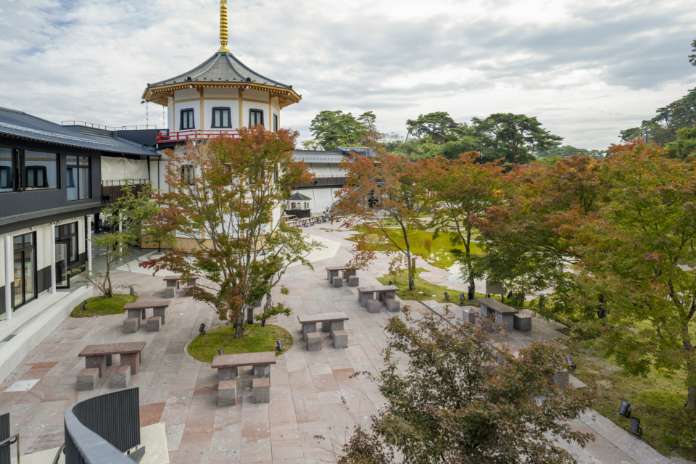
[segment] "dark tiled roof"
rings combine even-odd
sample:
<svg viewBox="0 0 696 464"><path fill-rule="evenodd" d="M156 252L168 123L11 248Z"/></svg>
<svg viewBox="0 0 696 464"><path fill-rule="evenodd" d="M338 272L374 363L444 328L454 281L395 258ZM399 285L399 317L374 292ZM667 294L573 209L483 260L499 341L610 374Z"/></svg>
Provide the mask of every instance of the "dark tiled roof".
<svg viewBox="0 0 696 464"><path fill-rule="evenodd" d="M239 60L232 53L226 52L217 52L212 56L201 64L189 71L172 78L148 85L148 87L152 87L165 86L185 83L190 81L197 82L228 82L253 83L288 89L292 89L292 86L284 84L266 77L250 69Z"/></svg>
<svg viewBox="0 0 696 464"><path fill-rule="evenodd" d="M119 154L142 156L152 156L157 155L155 150L116 136L111 131L84 130L76 126L64 126L18 111L0 107L0 136L5 136L15 138L89 150Z"/></svg>
<svg viewBox="0 0 696 464"><path fill-rule="evenodd" d="M292 201L308 201L312 199L298 192L295 193L293 193L289 199Z"/></svg>

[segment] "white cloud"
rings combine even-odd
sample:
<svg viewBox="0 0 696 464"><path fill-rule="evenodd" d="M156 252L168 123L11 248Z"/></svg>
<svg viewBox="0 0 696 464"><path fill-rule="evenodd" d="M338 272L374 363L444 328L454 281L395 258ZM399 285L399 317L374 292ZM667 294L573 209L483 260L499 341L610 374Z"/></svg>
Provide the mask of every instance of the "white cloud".
<svg viewBox="0 0 696 464"><path fill-rule="evenodd" d="M374 109L383 132L403 132L405 120L430 111L446 111L461 119L509 110L537 116L548 127L576 146L603 147L616 140L618 131L651 116L655 109L685 94L696 82L694 70L686 60L696 15L688 0L614 0L588 2L557 0L405 0L297 1L235 0L231 3L231 49L250 67L277 80L293 84L305 97L301 103L285 110L283 124L301 130L306 138L310 119L323 108L360 112ZM20 109L57 121L79 119L114 125L144 124L147 110L139 101L146 84L170 77L198 65L217 49L217 0L0 0L0 105ZM150 123L162 123L162 108L149 104Z"/></svg>

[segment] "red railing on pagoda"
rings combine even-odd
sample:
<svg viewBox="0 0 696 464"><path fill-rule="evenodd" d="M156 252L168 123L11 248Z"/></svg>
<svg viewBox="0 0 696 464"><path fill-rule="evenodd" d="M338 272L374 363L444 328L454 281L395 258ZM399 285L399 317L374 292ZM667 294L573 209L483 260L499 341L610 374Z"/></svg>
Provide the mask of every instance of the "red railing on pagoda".
<svg viewBox="0 0 696 464"><path fill-rule="evenodd" d="M239 134L236 129L214 129L210 130L187 130L177 131L163 130L159 131L156 137L156 144L181 143L185 143L191 141L206 140L221 137L229 137L236 138Z"/></svg>

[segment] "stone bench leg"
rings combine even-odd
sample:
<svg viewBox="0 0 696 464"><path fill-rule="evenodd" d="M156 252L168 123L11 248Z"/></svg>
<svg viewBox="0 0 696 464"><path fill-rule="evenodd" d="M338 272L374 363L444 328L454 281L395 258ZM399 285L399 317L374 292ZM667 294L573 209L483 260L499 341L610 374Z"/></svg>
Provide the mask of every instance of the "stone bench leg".
<svg viewBox="0 0 696 464"><path fill-rule="evenodd" d="M252 383L252 391L255 403L269 403L270 399L270 380L265 378L263 379L254 379Z"/></svg>
<svg viewBox="0 0 696 464"><path fill-rule="evenodd" d="M333 332L336 331L340 331L344 330L344 321L334 321L330 323L330 326L329 331Z"/></svg>
<svg viewBox="0 0 696 464"><path fill-rule="evenodd" d="M130 370L128 366L119 366L112 374L109 383L110 388L127 388L130 383L131 375Z"/></svg>
<svg viewBox="0 0 696 464"><path fill-rule="evenodd" d="M302 335L305 339L308 333L312 333L317 331L316 324L317 323L305 323L303 324L302 325Z"/></svg>
<svg viewBox="0 0 696 464"><path fill-rule="evenodd" d="M218 406L231 406L236 404L236 390L237 392L236 383L234 380L227 380L223 381L219 381L218 388L217 402Z"/></svg>
<svg viewBox="0 0 696 464"><path fill-rule="evenodd" d="M77 377L76 389L79 391L87 391L95 389L98 381L99 375L99 369L95 368L86 368L81 370Z"/></svg>
<svg viewBox="0 0 696 464"><path fill-rule="evenodd" d="M86 363L86 368L97 368L99 371L99 377L103 377L105 371L107 366L107 361L106 356L100 355L98 356L89 356L85 358L86 360L85 365Z"/></svg>
<svg viewBox="0 0 696 464"><path fill-rule="evenodd" d="M145 311L138 310L134 309L128 309L127 312L127 318L129 319L133 319L140 320L140 319L142 315L144 320L144 317Z"/></svg>
<svg viewBox="0 0 696 464"><path fill-rule="evenodd" d="M236 379L238 376L238 367L228 367L224 368L218 368L218 381L224 381Z"/></svg>
<svg viewBox="0 0 696 464"><path fill-rule="evenodd" d="M140 353L128 353L126 354L121 354L121 366L130 366L131 375L136 375L138 372L140 364Z"/></svg>
<svg viewBox="0 0 696 464"><path fill-rule="evenodd" d="M165 317L166 308L154 308L153 311L153 316L156 317L160 317L161 321L161 324L164 325L166 324Z"/></svg>
<svg viewBox="0 0 696 464"><path fill-rule="evenodd" d="M253 366L253 373L254 377L259 378L263 378L270 377L270 365L257 365Z"/></svg>

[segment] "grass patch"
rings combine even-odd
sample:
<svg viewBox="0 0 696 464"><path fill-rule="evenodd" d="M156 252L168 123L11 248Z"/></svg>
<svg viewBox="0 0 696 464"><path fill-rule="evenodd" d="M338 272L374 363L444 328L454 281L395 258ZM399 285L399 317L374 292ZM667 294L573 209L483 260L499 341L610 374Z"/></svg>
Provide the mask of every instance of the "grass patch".
<svg viewBox="0 0 696 464"><path fill-rule="evenodd" d="M82 318L121 314L124 310L125 305L136 300L135 296L124 294L115 294L110 298L103 296L93 297L88 299L82 304L75 307L71 313L71 317L76 318Z"/></svg>
<svg viewBox="0 0 696 464"><path fill-rule="evenodd" d="M668 456L676 454L691 460L696 460L696 430L693 426L696 414L684 409L686 398L685 373L680 373L670 376L662 372L654 371L644 377L630 375L609 359L598 357L590 342L577 342L573 347L577 367L576 376L596 389L594 408L600 413L624 429L629 430L630 420L618 415L619 402L624 398L632 403L632 415L640 419L643 430L643 439L660 452Z"/></svg>
<svg viewBox="0 0 696 464"><path fill-rule="evenodd" d="M218 350L222 347L224 354L231 354L275 351L275 342L277 338L281 340L284 352L290 349L293 343L292 335L282 327L268 324L264 327L259 324L245 326L244 336L238 339L234 338L234 327L230 326L218 327L209 331L205 335L196 337L188 346L188 353L194 358L202 362L211 363Z"/></svg>
<svg viewBox="0 0 696 464"><path fill-rule="evenodd" d="M444 269L448 269L457 262L452 252L453 249L463 251L465 247L461 244L454 244L455 233L443 232L436 237L432 231L424 230L416 230L409 233L409 241L411 245L412 252L433 265ZM385 252L394 250L393 244L380 233L368 233L365 227L357 227L358 234L351 237L350 240L357 241L360 234L365 235L368 246L371 250ZM386 229L390 237L400 246L404 246L404 241L400 229L394 228L392 229ZM472 246L472 254L479 256L484 254L483 250L475 242Z"/></svg>
<svg viewBox="0 0 696 464"><path fill-rule="evenodd" d="M448 292L450 298L450 302L458 303L460 293L467 293L440 285L434 284L418 276L424 269L417 269L416 273L415 282L416 289L412 291L408 289L408 274L406 270L399 271L395 273L386 274L378 278L378 281L384 285L392 284L398 287L397 294L401 299L419 301L433 300L443 303L447 302L444 296L444 292Z"/></svg>

